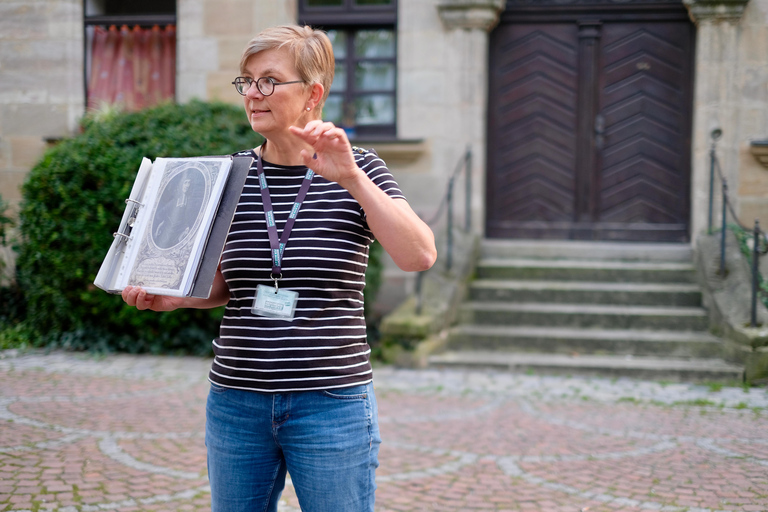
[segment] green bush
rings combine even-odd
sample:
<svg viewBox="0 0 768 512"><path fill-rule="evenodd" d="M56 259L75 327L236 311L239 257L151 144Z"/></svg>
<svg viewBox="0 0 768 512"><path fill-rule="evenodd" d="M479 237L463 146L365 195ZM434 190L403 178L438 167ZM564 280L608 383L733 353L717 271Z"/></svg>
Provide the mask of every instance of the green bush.
<svg viewBox="0 0 768 512"><path fill-rule="evenodd" d="M754 234L752 230L748 230L737 224L729 224L728 227L735 235L741 251L751 270L753 263L753 251L752 247L754 239ZM758 269L758 297L763 305L768 309L768 282ZM760 238L763 242L758 248L761 256L766 253L766 248L763 244L765 243L765 238Z"/></svg>
<svg viewBox="0 0 768 512"><path fill-rule="evenodd" d="M5 272L6 264L5 255L3 253L8 245L8 229L14 225L13 220L8 212L9 205L0 197L0 275L0 288L6 279ZM1 319L4 313L0 312L0 317Z"/></svg>
<svg viewBox="0 0 768 512"><path fill-rule="evenodd" d="M11 326L21 315L23 310L24 304L23 296L15 281L6 282L10 276L6 276L6 263L5 254L0 254L0 350L7 348L3 340L2 331ZM10 246L9 233L9 228L13 227L15 223L9 212L9 205L0 196L0 250L4 252Z"/></svg>
<svg viewBox="0 0 768 512"><path fill-rule="evenodd" d="M223 308L212 310L182 310L165 313L142 311L126 306L119 296L108 294L91 284L112 241L112 234L118 225L142 157L178 157L227 154L260 144L262 139L252 131L241 108L225 104L194 101L185 105L167 104L136 113L105 112L83 119L81 135L63 141L48 151L31 172L23 188L19 230L21 239L17 264L17 280L23 293L24 329L19 330L29 339L29 332L40 333L34 344L83 350L172 353L210 354L210 341L216 334ZM365 294L371 301L378 285L374 278ZM378 277L381 264L377 258L372 258L371 272Z"/></svg>
<svg viewBox="0 0 768 512"><path fill-rule="evenodd" d="M14 223L8 212L9 205L0 197L0 247L5 247L8 242L8 228L12 227ZM4 260L0 259L0 272L3 268Z"/></svg>
<svg viewBox="0 0 768 512"><path fill-rule="evenodd" d="M207 353L223 310L184 310L167 313L141 312L125 305L119 296L108 294L91 284L112 241L112 234L119 224L123 209L142 157L177 157L227 154L260 144L261 138L251 131L241 108L229 105L192 102L185 105L166 104L136 113L105 112L83 119L81 134L50 149L32 170L24 186L19 218L20 244L17 266L17 278L26 303L26 322L42 334L42 344L69 348L164 353L172 352Z"/></svg>

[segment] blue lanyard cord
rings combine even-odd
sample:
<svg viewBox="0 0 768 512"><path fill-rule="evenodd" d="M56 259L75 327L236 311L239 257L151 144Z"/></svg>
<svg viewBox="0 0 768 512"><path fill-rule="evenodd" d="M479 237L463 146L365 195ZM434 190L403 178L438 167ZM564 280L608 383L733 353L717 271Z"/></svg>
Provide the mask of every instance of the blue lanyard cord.
<svg viewBox="0 0 768 512"><path fill-rule="evenodd" d="M281 235L278 240L278 235L275 220L274 210L273 209L260 154L257 156L257 173L259 181L263 207L265 214L272 258L272 272L271 277L275 282L282 277L281 272L283 252L302 204L306 197L313 178L315 173L310 169L308 169L303 180L299 191Z"/></svg>

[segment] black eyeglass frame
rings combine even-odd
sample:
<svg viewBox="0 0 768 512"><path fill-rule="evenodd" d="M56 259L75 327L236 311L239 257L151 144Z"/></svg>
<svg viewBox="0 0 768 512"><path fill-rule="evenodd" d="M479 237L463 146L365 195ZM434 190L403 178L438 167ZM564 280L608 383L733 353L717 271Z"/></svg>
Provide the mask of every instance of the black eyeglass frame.
<svg viewBox="0 0 768 512"><path fill-rule="evenodd" d="M305 80L299 80L282 82L278 82L274 79L270 77L261 77L254 80L253 78L240 76L242 77L236 77L232 83L235 87L238 93L245 96L255 81L258 90L264 97L271 96L274 92L275 86L298 83L305 83ZM237 85L238 80L244 81L249 85L242 93ZM271 91L269 93L265 93L261 85L266 82L271 83L272 87Z"/></svg>

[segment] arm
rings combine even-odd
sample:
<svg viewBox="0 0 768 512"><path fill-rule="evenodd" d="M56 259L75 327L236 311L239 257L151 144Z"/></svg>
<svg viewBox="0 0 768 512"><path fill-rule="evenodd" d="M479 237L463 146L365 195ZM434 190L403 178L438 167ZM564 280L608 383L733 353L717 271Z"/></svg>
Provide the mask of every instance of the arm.
<svg viewBox="0 0 768 512"><path fill-rule="evenodd" d="M129 286L124 289L121 294L122 298L128 305L133 306L140 310L144 310L149 309L155 311L172 311L181 308L208 309L217 307L228 303L230 296L228 287L219 267L216 273L209 298L205 299L186 297L176 297L148 294L143 288Z"/></svg>
<svg viewBox="0 0 768 512"><path fill-rule="evenodd" d="M358 171L354 177L340 184L359 202L366 214L368 224L377 239L400 269L408 271L421 271L429 269L436 261L436 252L434 236L431 230L416 214L404 199L390 197L370 180L363 171Z"/></svg>
<svg viewBox="0 0 768 512"><path fill-rule="evenodd" d="M418 217L405 200L391 198L366 176L368 175L356 165L350 144L343 129L337 128L332 123L318 121L310 121L303 129L291 126L291 132L313 147L315 153L311 154L306 150L302 150L301 155L306 166L325 178L336 182L347 190L359 203L365 212L368 223L374 235L400 268L407 271L420 271L429 269L436 261L436 250L434 236L430 228Z"/></svg>

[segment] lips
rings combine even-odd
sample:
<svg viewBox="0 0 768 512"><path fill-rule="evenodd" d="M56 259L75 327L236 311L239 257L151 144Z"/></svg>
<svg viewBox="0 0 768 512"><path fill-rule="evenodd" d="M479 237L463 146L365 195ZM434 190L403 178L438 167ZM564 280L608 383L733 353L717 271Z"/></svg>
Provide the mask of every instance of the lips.
<svg viewBox="0 0 768 512"><path fill-rule="evenodd" d="M265 109L259 108L255 105L255 102L251 102L249 106L249 113L251 117L258 116L265 113L269 112L269 109Z"/></svg>

